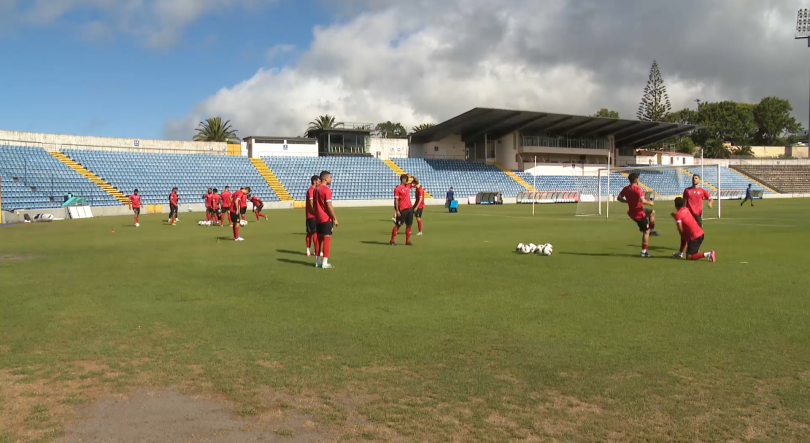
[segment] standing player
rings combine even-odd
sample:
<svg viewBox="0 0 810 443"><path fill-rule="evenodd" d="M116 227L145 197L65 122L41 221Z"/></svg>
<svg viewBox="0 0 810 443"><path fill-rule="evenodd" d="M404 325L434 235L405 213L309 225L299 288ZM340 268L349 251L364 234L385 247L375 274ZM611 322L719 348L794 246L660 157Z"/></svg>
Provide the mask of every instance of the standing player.
<svg viewBox="0 0 810 443"><path fill-rule="evenodd" d="M221 197L218 192L218 189L214 188L211 198L211 203L213 222L215 226L218 222L221 224L223 219L221 210L220 209Z"/></svg>
<svg viewBox="0 0 810 443"><path fill-rule="evenodd" d="M263 217L266 221L268 217L260 212L263 208L263 203L261 199L257 196L250 196L250 200L253 204L254 215L256 215L257 223L260 221L260 217Z"/></svg>
<svg viewBox="0 0 810 443"><path fill-rule="evenodd" d="M133 210L134 214L135 227L139 227L139 217L141 206L141 197L139 193L138 189L134 189L133 194L129 196L130 209Z"/></svg>
<svg viewBox="0 0 810 443"><path fill-rule="evenodd" d="M423 210L425 206L425 191L417 179L413 179L413 185L416 191L416 201L414 205L414 215L417 221L418 229L417 237L423 235L422 228L422 218Z"/></svg>
<svg viewBox="0 0 810 443"><path fill-rule="evenodd" d="M751 207L754 207L753 203L752 190L752 186L749 182L749 184L746 190L745 199L741 202L741 206L743 206L745 202L750 200L751 204L750 202Z"/></svg>
<svg viewBox="0 0 810 443"><path fill-rule="evenodd" d="M403 224L406 225L406 245L411 246L412 244L410 240L411 236L413 220L413 208L411 202L410 195L411 185L407 182L413 177L403 173L400 177L401 183L394 189L394 205L396 216L396 223L393 229L390 244L392 246L397 246L395 241L399 229Z"/></svg>
<svg viewBox="0 0 810 443"><path fill-rule="evenodd" d="M240 188L232 194L232 206L236 206L236 212L241 214L241 202L242 198L244 195L244 188ZM241 217L240 215L240 219L241 221Z"/></svg>
<svg viewBox="0 0 810 443"><path fill-rule="evenodd" d="M676 222L682 241L687 242L688 246L686 253L689 260L700 260L707 257L711 262L716 262L716 255L715 251L704 253L699 252L700 247L705 237L704 232L695 219L690 210L685 207L685 200L681 197L675 198L675 205L677 212L671 214Z"/></svg>
<svg viewBox="0 0 810 443"><path fill-rule="evenodd" d="M698 186L701 181L701 177L695 173L692 178L693 185L689 188L685 189L683 194L683 198L686 202L686 206L693 216L698 225L702 228L702 221L703 201L708 199L708 207L713 208L713 201L710 195L705 189ZM687 245L686 243L682 238L679 252L672 255L677 258L682 258L682 257Z"/></svg>
<svg viewBox="0 0 810 443"><path fill-rule="evenodd" d="M178 192L178 188L174 187L171 192L169 199L170 213L169 217L169 221L172 226L176 225L176 221L178 216L178 209L179 201Z"/></svg>
<svg viewBox="0 0 810 443"><path fill-rule="evenodd" d="M221 194L221 202L223 219L222 226L224 226L224 219L228 219L228 226L231 226L230 214L230 210L232 203L232 195L229 190L229 186L226 186Z"/></svg>
<svg viewBox="0 0 810 443"><path fill-rule="evenodd" d="M320 185L316 188L314 193L316 230L317 234L316 245L316 266L325 269L330 269L334 267L328 263L330 251L333 228L338 226L338 221L332 203L332 192L329 186L331 183L331 173L327 171L323 171L320 175ZM323 258L321 261L320 252L323 251Z"/></svg>
<svg viewBox="0 0 810 443"><path fill-rule="evenodd" d="M250 187L241 187L241 193L239 201L240 203L240 212L242 220L246 220L246 215L248 196L251 191Z"/></svg>
<svg viewBox="0 0 810 443"><path fill-rule="evenodd" d="M204 199L206 211L206 224L210 225L212 220L212 188L208 188L206 195L203 197Z"/></svg>
<svg viewBox="0 0 810 443"><path fill-rule="evenodd" d="M316 243L316 249L319 250L318 242L317 229L315 217L315 190L321 183L319 175L313 175L311 178L311 187L307 190L306 203L306 247L307 245L306 256L312 256L311 249L313 238Z"/></svg>
<svg viewBox="0 0 810 443"><path fill-rule="evenodd" d="M230 220L233 226L234 241L244 241L244 239L239 236L240 221L239 206L235 202L230 206L229 213Z"/></svg>
<svg viewBox="0 0 810 443"><path fill-rule="evenodd" d="M631 173L628 178L631 184L622 189L617 199L620 202L628 204L628 214L631 219L636 222L642 234L642 251L641 256L647 258L652 256L647 252L650 235L658 236L654 229L655 225L655 211L651 209L645 209L644 205L654 206L654 202L647 200L642 189L638 185L639 177L639 173Z"/></svg>

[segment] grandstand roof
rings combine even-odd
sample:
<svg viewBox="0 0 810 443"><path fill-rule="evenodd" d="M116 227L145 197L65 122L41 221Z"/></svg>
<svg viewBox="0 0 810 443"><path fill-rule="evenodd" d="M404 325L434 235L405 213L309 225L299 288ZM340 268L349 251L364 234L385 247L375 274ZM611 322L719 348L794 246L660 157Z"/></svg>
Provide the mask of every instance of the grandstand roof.
<svg viewBox="0 0 810 443"><path fill-rule="evenodd" d="M423 143L440 140L450 135L461 134L462 140L469 141L481 137L486 133L491 138L499 138L515 131L526 133L547 133L551 135L592 136L606 137L613 135L616 147L641 147L695 130L698 126L672 123L604 118L541 112L483 108L476 108L437 125L411 134L411 143Z"/></svg>

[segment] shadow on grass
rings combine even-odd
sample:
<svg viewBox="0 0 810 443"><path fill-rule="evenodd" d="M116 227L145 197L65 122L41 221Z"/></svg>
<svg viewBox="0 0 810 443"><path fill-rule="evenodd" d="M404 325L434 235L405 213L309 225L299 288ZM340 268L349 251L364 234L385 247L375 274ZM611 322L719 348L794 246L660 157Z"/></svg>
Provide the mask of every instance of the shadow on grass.
<svg viewBox="0 0 810 443"><path fill-rule="evenodd" d="M639 254L620 254L598 253L586 253L564 252L559 253L565 255L583 256L602 257L636 257L641 258ZM672 256L654 256L648 258L667 258L672 259Z"/></svg>
<svg viewBox="0 0 810 443"><path fill-rule="evenodd" d="M373 245L377 245L390 246L390 243L386 242L374 241L361 241L362 244Z"/></svg>
<svg viewBox="0 0 810 443"><path fill-rule="evenodd" d="M671 248L656 246L648 246L648 250L657 251L668 252L674 250ZM637 248L640 246L637 244L632 244L630 245L626 245L629 247L633 247Z"/></svg>
<svg viewBox="0 0 810 443"><path fill-rule="evenodd" d="M219 241L234 241L234 238L232 237L217 237L216 240Z"/></svg>
<svg viewBox="0 0 810 443"><path fill-rule="evenodd" d="M295 264L314 268L314 262L308 262L296 260L294 260L279 258L277 261L289 264Z"/></svg>
<svg viewBox="0 0 810 443"><path fill-rule="evenodd" d="M306 254L302 252L298 251L285 250L281 249L277 249L277 252L285 254L306 256Z"/></svg>

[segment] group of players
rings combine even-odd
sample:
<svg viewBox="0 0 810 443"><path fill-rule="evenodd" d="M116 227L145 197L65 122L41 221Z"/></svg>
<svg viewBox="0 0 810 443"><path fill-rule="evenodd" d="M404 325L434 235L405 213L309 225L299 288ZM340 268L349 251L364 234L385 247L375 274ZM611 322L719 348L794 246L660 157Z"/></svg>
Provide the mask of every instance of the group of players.
<svg viewBox="0 0 810 443"><path fill-rule="evenodd" d="M700 175L693 175L692 186L684 190L683 196L676 198L674 203L677 210L670 215L675 219L681 241L679 251L672 255L676 258L684 258L684 252L687 259L694 260L708 259L712 262L716 261L716 251L700 252L700 248L705 238L705 234L702 228L703 201L707 199L709 208L713 207L713 200L707 191L700 187L701 179ZM643 190L639 185L639 173L632 173L628 176L630 183L618 195L617 200L628 205L628 215L637 225L642 234L642 249L641 256L647 258L651 257L648 251L649 236L656 236L660 235L655 231L655 210L643 206L654 206L655 202L647 199Z"/></svg>

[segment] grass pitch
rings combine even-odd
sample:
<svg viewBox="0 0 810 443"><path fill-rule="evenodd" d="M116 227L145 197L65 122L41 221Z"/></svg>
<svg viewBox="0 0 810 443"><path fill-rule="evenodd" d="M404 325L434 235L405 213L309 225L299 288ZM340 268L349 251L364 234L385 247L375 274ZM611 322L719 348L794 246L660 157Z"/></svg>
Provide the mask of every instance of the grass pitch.
<svg viewBox="0 0 810 443"><path fill-rule="evenodd" d="M802 199L758 201L754 208L727 201L722 220L707 221L704 248L718 250L718 263L678 261L669 257L678 245L670 201L657 205L659 237L651 240L652 259L638 258L640 233L622 212L609 220L574 217L575 205L540 206L534 219L528 206L462 207L457 215L428 207L423 237L413 237L415 247L387 247L392 224L390 208L336 209L341 223L332 241L332 270L317 270L305 255L303 212L269 211L269 223L252 223L241 232L246 242L233 242L228 228L196 226L201 214L182 214L178 226L166 226L164 216L142 216L140 229L128 217L0 227L0 442L57 438L71 406L92 400L99 392L125 391L141 386L172 386L220 395L235 403L234 413L250 418L275 407L302 412L348 441L435 441L718 442L810 442L810 277L806 266L810 247L810 205ZM553 243L553 257L515 254L518 242Z"/></svg>

